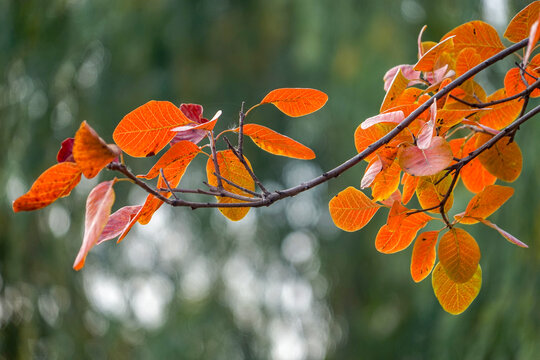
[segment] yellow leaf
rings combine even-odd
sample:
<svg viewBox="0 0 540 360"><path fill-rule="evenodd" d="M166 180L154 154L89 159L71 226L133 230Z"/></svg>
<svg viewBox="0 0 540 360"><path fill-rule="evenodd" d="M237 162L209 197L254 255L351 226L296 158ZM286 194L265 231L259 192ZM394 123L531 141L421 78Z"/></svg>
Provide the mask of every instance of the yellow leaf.
<svg viewBox="0 0 540 360"><path fill-rule="evenodd" d="M442 265L438 263L433 271L432 280L432 285L436 296L443 309L449 313L455 315L459 314L466 310L479 293L482 281L482 273L480 265L478 265L476 270L472 277L467 281L463 283L458 283L449 278Z"/></svg>

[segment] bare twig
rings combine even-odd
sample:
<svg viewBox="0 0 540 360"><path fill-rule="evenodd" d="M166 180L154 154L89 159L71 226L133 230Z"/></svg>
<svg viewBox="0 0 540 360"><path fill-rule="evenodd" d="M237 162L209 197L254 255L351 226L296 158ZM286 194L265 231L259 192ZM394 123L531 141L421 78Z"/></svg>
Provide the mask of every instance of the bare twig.
<svg viewBox="0 0 540 360"><path fill-rule="evenodd" d="M217 176L217 186L219 190L223 189L222 179L217 158L217 153L215 145L214 135L213 130L208 133L208 137L210 142L212 155L212 159L214 164L215 172Z"/></svg>
<svg viewBox="0 0 540 360"><path fill-rule="evenodd" d="M179 199L178 198L174 192L172 190L168 180L167 179L164 174L163 169L164 168L160 168L160 172L161 176L165 183L165 186L166 184L168 190L175 199Z"/></svg>
<svg viewBox="0 0 540 360"><path fill-rule="evenodd" d="M241 153L237 152L230 142L226 136L223 136L224 141L226 142L229 148L235 155L243 165L251 177L264 194L264 196L268 195L270 193L263 185L259 180L251 168L247 163L244 157Z"/></svg>
<svg viewBox="0 0 540 360"><path fill-rule="evenodd" d="M243 157L243 140L244 136L243 132L244 118L245 120L244 108L245 102L242 102L241 107L239 114L239 122L238 143L238 154Z"/></svg>

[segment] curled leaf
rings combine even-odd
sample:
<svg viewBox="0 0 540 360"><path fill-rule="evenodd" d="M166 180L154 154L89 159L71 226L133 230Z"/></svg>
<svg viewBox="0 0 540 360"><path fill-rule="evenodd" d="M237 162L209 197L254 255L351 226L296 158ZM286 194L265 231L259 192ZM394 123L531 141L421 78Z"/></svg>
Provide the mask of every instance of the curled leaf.
<svg viewBox="0 0 540 360"><path fill-rule="evenodd" d="M369 118L363 121L360 126L362 129L366 129L376 124L381 123L395 123L399 124L405 117L403 111L394 111L380 114Z"/></svg>
<svg viewBox="0 0 540 360"><path fill-rule="evenodd" d="M66 139L62 141L60 150L57 154L57 159L58 163L63 162L75 162L75 161L73 157L73 150L74 138L66 138Z"/></svg>
<svg viewBox="0 0 540 360"><path fill-rule="evenodd" d="M115 197L113 186L117 179L109 181L103 182L97 185L90 193L87 199L85 221L85 230L82 244L73 266L74 270L80 270L84 266L86 257L91 248L96 245L101 234L108 220Z"/></svg>
<svg viewBox="0 0 540 360"><path fill-rule="evenodd" d="M137 214L141 210L142 206L140 205L136 205L134 206L125 206L121 208L109 216L108 220L103 230L96 243L96 245L108 240L115 238L125 232L129 225L131 221Z"/></svg>
<svg viewBox="0 0 540 360"><path fill-rule="evenodd" d="M76 133L73 146L73 157L81 169L85 177L90 179L94 177L108 164L120 155L121 152L117 145L108 145L84 120Z"/></svg>

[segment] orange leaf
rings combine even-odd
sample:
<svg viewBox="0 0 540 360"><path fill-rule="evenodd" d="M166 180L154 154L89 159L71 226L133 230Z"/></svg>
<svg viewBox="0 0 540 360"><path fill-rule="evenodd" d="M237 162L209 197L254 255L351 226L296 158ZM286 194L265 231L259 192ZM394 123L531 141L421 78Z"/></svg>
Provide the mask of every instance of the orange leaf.
<svg viewBox="0 0 540 360"><path fill-rule="evenodd" d="M536 71L530 66L528 66L522 77L520 69L516 67L512 68L506 73L504 81L504 85L506 92L507 96L512 96L522 92L522 91L526 90L527 86L530 85L536 81L535 77L539 77ZM531 97L535 98L540 96L540 89L536 89L531 92ZM528 85L524 83L523 78L527 81Z"/></svg>
<svg viewBox="0 0 540 360"><path fill-rule="evenodd" d="M83 268L87 254L93 246L95 246L109 218L110 212L115 199L115 194L113 188L116 179L104 182L97 185L90 193L87 199L85 221L85 229L83 241L73 266L74 270L79 270Z"/></svg>
<svg viewBox="0 0 540 360"><path fill-rule="evenodd" d="M441 238L438 249L438 257L448 276L454 281L459 283L463 283L469 280L474 274L477 268L481 256L479 246L473 237L464 230L459 228L454 227L444 234Z"/></svg>
<svg viewBox="0 0 540 360"><path fill-rule="evenodd" d="M393 216L391 218L390 214L386 225L380 228L375 241L375 246L378 251L388 254L397 252L403 250L409 246L416 236L417 232L425 226L433 218L423 212L410 215L407 215L408 209L401 206L393 206L394 211L391 210Z"/></svg>
<svg viewBox="0 0 540 360"><path fill-rule="evenodd" d="M523 9L516 15L512 19L509 24L503 36L510 41L515 43L521 41L529 36L531 27L538 18L540 13L540 1L535 1Z"/></svg>
<svg viewBox="0 0 540 360"><path fill-rule="evenodd" d="M96 133L94 129L89 126L86 121L83 121L75 136L73 147L73 156L86 178L93 178L108 164L120 155L121 151L115 144L107 145L103 139Z"/></svg>
<svg viewBox="0 0 540 360"><path fill-rule="evenodd" d="M221 176L234 183L248 190L255 191L255 185L253 180L249 173L231 150L226 150L217 152L217 161ZM241 220L249 212L249 207L240 207L234 208L219 208L223 215L233 221ZM217 186L217 178L214 174L215 170L213 159L209 158L206 167L208 182L211 186ZM230 192L240 195L250 197L250 194L238 189L227 183L223 182L224 189ZM241 203L245 201L224 197L217 197L219 203ZM245 158L248 165L251 168L249 161Z"/></svg>
<svg viewBox="0 0 540 360"><path fill-rule="evenodd" d="M182 112L178 107L171 103L166 101L150 101L134 110L125 116L118 125L113 134L113 139L124 152L134 157L145 157L155 155L173 139L176 134L170 130L181 125L193 124Z"/></svg>
<svg viewBox="0 0 540 360"><path fill-rule="evenodd" d="M348 187L332 198L329 203L329 211L335 225L342 230L350 232L356 231L364 227L372 218L381 206L370 199L362 192L352 187Z"/></svg>
<svg viewBox="0 0 540 360"><path fill-rule="evenodd" d="M435 175L421 177L417 183L416 194L419 202L423 209L431 208L439 205L444 198L449 189L452 182L452 175L448 175L441 180L442 177L446 175L445 170ZM452 207L453 201L453 191L449 197L445 205L445 209L446 213ZM429 212L439 212L438 208L433 210Z"/></svg>
<svg viewBox="0 0 540 360"><path fill-rule="evenodd" d="M452 151L450 147L443 137L435 136L432 140L430 147L424 150L420 149L416 146L409 144L405 144L399 148L398 159L399 164L404 171L414 176L419 176L432 175L437 173L449 166L453 158Z"/></svg>
<svg viewBox="0 0 540 360"><path fill-rule="evenodd" d="M480 123L487 126L498 130L502 129L511 123L517 118L521 111L523 104L523 102L518 99L509 101L496 105L490 106L490 109L480 113ZM490 95L487 99L488 102L502 99L508 97L508 96L504 88L502 88Z"/></svg>
<svg viewBox="0 0 540 360"><path fill-rule="evenodd" d="M461 283L456 282L449 278L443 267L439 262L433 271L432 280L432 285L436 296L444 310L453 315L457 315L466 310L479 293L482 281L482 272L479 264L474 274L468 281Z"/></svg>
<svg viewBox="0 0 540 360"><path fill-rule="evenodd" d="M501 180L508 182L514 182L519 176L522 169L522 154L520 149L516 142L508 143L509 139L505 137L496 142L495 145L481 153L478 158L487 171ZM476 145L478 147L482 145L492 137L488 134L480 133L478 136Z"/></svg>
<svg viewBox="0 0 540 360"><path fill-rule="evenodd" d="M439 109L437 112L436 125L439 127L449 128L458 124L466 117L476 112L481 112L477 109Z"/></svg>
<svg viewBox="0 0 540 360"><path fill-rule="evenodd" d="M481 63L481 58L478 54L474 48L463 48L459 53L456 60L456 78L462 75L474 67Z"/></svg>
<svg viewBox="0 0 540 360"><path fill-rule="evenodd" d="M399 186L400 177L401 169L397 162L392 162L390 166L378 173L375 178L372 185L372 196L374 201L379 201L384 200L391 196Z"/></svg>
<svg viewBox="0 0 540 360"><path fill-rule="evenodd" d="M246 124L243 129L244 135L249 136L258 147L272 154L294 158L307 160L315 158L315 154L311 149L292 139L263 126L254 124ZM238 128L233 131L238 132Z"/></svg>
<svg viewBox="0 0 540 360"><path fill-rule="evenodd" d="M402 73L400 69L394 77L386 94L380 109L381 113L396 106L399 99L402 94L408 86L409 80Z"/></svg>
<svg viewBox="0 0 540 360"><path fill-rule="evenodd" d="M276 89L267 94L261 102L260 104L271 103L277 107L281 111L287 115L293 117L298 117L312 113L318 110L324 106L328 99L328 96L323 92L315 89L303 88L282 88L280 89Z"/></svg>
<svg viewBox="0 0 540 360"><path fill-rule="evenodd" d="M135 206L125 206L118 210L114 213L110 215L106 224L100 236L95 245L97 245L103 242L114 238L124 233L130 224L132 219L138 214L142 207L140 204Z"/></svg>
<svg viewBox="0 0 540 360"><path fill-rule="evenodd" d="M426 231L419 235L416 240L413 248L410 269L412 278L416 282L420 282L429 275L435 263L436 255L436 245L439 231Z"/></svg>
<svg viewBox="0 0 540 360"><path fill-rule="evenodd" d="M450 36L440 41L437 45L430 48L419 60L414 66L414 70L419 71L430 72L434 70L437 61L443 52L447 51L452 50L453 46L453 40Z"/></svg>
<svg viewBox="0 0 540 360"><path fill-rule="evenodd" d="M81 171L79 167L76 163L68 162L63 162L54 165L41 174L33 184L31 188L27 193L16 199L13 203L13 208L14 212L36 210L47 206L56 200L61 197L68 196L72 190L79 182L81 178Z"/></svg>
<svg viewBox="0 0 540 360"><path fill-rule="evenodd" d="M138 175L139 178L152 179L156 177L160 174L160 169L163 169L163 172L167 180L171 183L178 183L177 179L182 177L187 167L190 163L200 151L199 147L192 142L184 140L176 143L168 150L163 155L149 171L146 175Z"/></svg>
<svg viewBox="0 0 540 360"><path fill-rule="evenodd" d="M483 61L499 52L505 48L501 41L497 32L491 25L481 21L472 21L459 26L452 30L443 37L441 41L453 36L454 48L455 52L457 53L466 48L474 48L480 56Z"/></svg>
<svg viewBox="0 0 540 360"><path fill-rule="evenodd" d="M411 199L415 192L417 184L419 178L408 174L404 172L402 179L403 189L403 193L402 200L403 204L407 204Z"/></svg>
<svg viewBox="0 0 540 360"><path fill-rule="evenodd" d="M477 218L487 218L501 207L514 193L514 189L510 187L495 185L488 185L483 190L483 191L474 196L470 201L464 213L456 215L455 218L460 220L462 224L473 224L478 222Z"/></svg>
<svg viewBox="0 0 540 360"><path fill-rule="evenodd" d="M155 196L151 194L149 194L146 199L144 204L140 211L136 216L137 220L140 224L144 225L148 224L151 220L154 213L163 205L163 201L159 199ZM157 188L165 188L166 184L163 178L160 173L157 184ZM169 185L173 188L177 186L180 181L181 177L176 178L172 179L174 182L169 181ZM169 198L172 193L164 191L159 193ZM122 237L118 240L120 241Z"/></svg>
<svg viewBox="0 0 540 360"><path fill-rule="evenodd" d="M522 242L514 236L499 227L495 224L485 219L478 218L480 219L477 220L488 226L496 230L506 239L510 242L516 245L525 248L529 248L526 244Z"/></svg>
<svg viewBox="0 0 540 360"><path fill-rule="evenodd" d="M494 184L497 178L488 172L477 158L475 158L463 167L460 173L461 178L466 188L473 193L477 193L483 190L485 186ZM470 153L476 149L476 143L478 135L475 135L468 140L463 146L462 155L458 155L457 157L467 156Z"/></svg>

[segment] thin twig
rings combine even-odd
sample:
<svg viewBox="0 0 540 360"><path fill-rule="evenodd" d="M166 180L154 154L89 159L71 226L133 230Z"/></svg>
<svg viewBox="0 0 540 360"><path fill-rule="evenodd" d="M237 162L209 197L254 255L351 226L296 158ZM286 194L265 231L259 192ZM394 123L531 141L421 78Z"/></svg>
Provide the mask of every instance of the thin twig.
<svg viewBox="0 0 540 360"><path fill-rule="evenodd" d="M243 140L244 136L243 132L243 128L245 116L244 111L244 106L245 102L242 102L241 107L241 109L239 113L239 122L238 143L238 154L243 157Z"/></svg>
<svg viewBox="0 0 540 360"><path fill-rule="evenodd" d="M223 189L222 179L217 158L217 153L215 145L214 136L213 130L208 133L208 137L210 142L212 155L212 159L214 164L215 172L215 173L220 176L217 176L217 186L219 190Z"/></svg>
<svg viewBox="0 0 540 360"><path fill-rule="evenodd" d="M243 165L251 177L257 185L261 190L265 196L269 194L270 193L263 185L259 180L251 168L247 163L243 155L237 152L235 148L232 145L226 136L222 137L227 144L229 148L235 155Z"/></svg>
<svg viewBox="0 0 540 360"><path fill-rule="evenodd" d="M178 198L174 192L172 190L168 180L167 179L164 174L163 168L160 168L160 172L161 176L164 181L167 188L172 195L175 199L179 199Z"/></svg>

